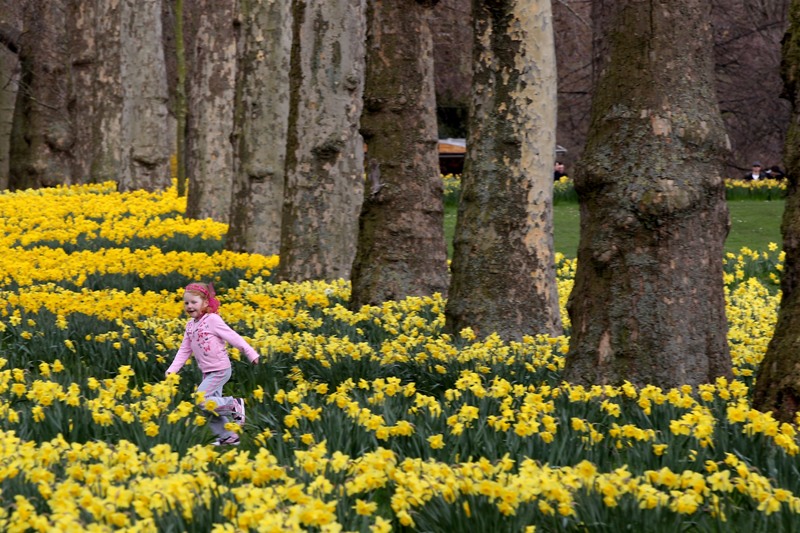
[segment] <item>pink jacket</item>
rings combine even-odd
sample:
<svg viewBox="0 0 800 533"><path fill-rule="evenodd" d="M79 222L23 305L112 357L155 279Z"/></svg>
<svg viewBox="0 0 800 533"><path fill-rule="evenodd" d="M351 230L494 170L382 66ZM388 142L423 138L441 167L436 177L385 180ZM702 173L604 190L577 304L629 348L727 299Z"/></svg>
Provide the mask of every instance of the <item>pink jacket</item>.
<svg viewBox="0 0 800 533"><path fill-rule="evenodd" d="M193 354L202 373L206 373L230 368L231 364L226 347L226 342L243 352L252 363L260 356L242 337L231 329L217 313L207 313L197 320L191 320L187 323L182 343L171 365L167 370L167 374L177 372L183 367L189 357Z"/></svg>

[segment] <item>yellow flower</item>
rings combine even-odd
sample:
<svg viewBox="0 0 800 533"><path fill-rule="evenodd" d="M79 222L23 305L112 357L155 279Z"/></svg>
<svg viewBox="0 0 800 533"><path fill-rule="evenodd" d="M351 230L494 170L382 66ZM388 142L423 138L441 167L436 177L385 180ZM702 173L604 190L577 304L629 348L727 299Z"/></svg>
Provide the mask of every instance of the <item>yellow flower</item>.
<svg viewBox="0 0 800 533"><path fill-rule="evenodd" d="M259 401L263 401L264 397L264 391L260 384L259 386L255 387L257 388L253 391L253 395L255 399Z"/></svg>
<svg viewBox="0 0 800 533"><path fill-rule="evenodd" d="M356 503L353 507L357 514L364 516L369 516L375 513L377 509L377 502L367 502L361 499L357 499Z"/></svg>
<svg viewBox="0 0 800 533"><path fill-rule="evenodd" d="M42 407L38 405L35 405L31 410L32 415L35 422L40 422L44 420L45 419L45 415Z"/></svg>
<svg viewBox="0 0 800 533"><path fill-rule="evenodd" d="M370 531L373 533L391 533L392 529L392 524L390 521L378 516L375 521L374 525L370 526Z"/></svg>
<svg viewBox="0 0 800 533"><path fill-rule="evenodd" d="M444 439L442 434L438 434L430 436L426 439L432 449L440 449L444 447Z"/></svg>

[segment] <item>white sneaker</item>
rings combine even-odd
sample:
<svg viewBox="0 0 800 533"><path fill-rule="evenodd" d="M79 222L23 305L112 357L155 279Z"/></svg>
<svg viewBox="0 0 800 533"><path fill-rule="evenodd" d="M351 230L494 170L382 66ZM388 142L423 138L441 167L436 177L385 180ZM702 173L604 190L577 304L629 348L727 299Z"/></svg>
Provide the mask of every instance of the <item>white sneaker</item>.
<svg viewBox="0 0 800 533"><path fill-rule="evenodd" d="M241 398L234 398L234 412L232 417L235 422L241 426L243 426L245 422L245 409L244 400Z"/></svg>
<svg viewBox="0 0 800 533"><path fill-rule="evenodd" d="M225 437L218 438L214 443L214 445L219 446L227 445L230 446L237 446L240 444L240 440L239 436L235 434L232 434Z"/></svg>

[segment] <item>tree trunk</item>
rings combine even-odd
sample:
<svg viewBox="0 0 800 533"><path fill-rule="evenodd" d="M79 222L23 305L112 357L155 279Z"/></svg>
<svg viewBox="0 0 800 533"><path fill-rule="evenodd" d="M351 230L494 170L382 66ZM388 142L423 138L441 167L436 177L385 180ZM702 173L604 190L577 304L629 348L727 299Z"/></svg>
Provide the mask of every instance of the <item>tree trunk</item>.
<svg viewBox="0 0 800 533"><path fill-rule="evenodd" d="M569 381L587 384L621 384L625 379L637 385L651 384L666 387L704 383L731 374L722 279L723 245L729 222L720 165L729 146L715 98L708 0L673 0L669 2L626 0L595 4L598 84L595 91L589 141L575 177L581 212L581 232L575 283L568 306L573 328L564 376ZM690 38L676 38L677 27Z"/></svg>
<svg viewBox="0 0 800 533"><path fill-rule="evenodd" d="M175 106L176 128L175 150L176 154L176 187L178 196L182 197L187 195L186 186L187 166L186 162L187 154L187 115L188 111L187 96L187 82L186 45L184 21L194 10L185 11L183 0L174 0L175 69L176 78L175 87ZM202 9L200 14L201 18L206 10Z"/></svg>
<svg viewBox="0 0 800 533"><path fill-rule="evenodd" d="M167 89L166 68L162 40L161 0L121 0L121 25L120 42L123 100L121 121L124 141L119 180L120 190L146 189L156 190L170 185L169 159L170 147L167 131Z"/></svg>
<svg viewBox="0 0 800 533"><path fill-rule="evenodd" d="M121 22L121 6L119 2L111 0L98 0L96 5L95 24L97 69L94 86L95 115L93 122L93 154L91 166L91 180L97 182L118 181L123 164L123 147L125 143L122 130L123 88L121 77L121 54L120 50Z"/></svg>
<svg viewBox="0 0 800 533"><path fill-rule="evenodd" d="M316 279L349 279L358 235L358 218L363 196L363 142L358 131L364 83L364 46L365 24L364 0L331 0L324 2L294 0L293 5L293 45L291 59L291 96L286 161L286 177L278 279L294 282Z"/></svg>
<svg viewBox="0 0 800 533"><path fill-rule="evenodd" d="M50 2L27 2L23 8L23 21L24 31L20 37L19 58L21 67L20 88L18 92L12 137L9 186L14 189L45 187L71 183L71 152L74 139L67 107L69 90L68 71L68 42L66 18L66 1L54 0Z"/></svg>
<svg viewBox="0 0 800 533"><path fill-rule="evenodd" d="M784 152L784 158L790 183L782 222L783 244L785 259L781 282L782 295L776 328L758 372L753 397L753 406L762 411L772 411L778 420L792 422L800 408L800 291L798 287L800 283L800 191L797 186L800 175L800 0L792 0L789 13L790 26L783 43L782 75L784 80L785 92L792 104L792 117L787 134Z"/></svg>
<svg viewBox="0 0 800 533"><path fill-rule="evenodd" d="M290 1L272 2L256 2L252 0L240 0L243 24L239 44L234 120L235 171L229 230L225 243L229 249L270 255L279 253L284 189L284 172L289 106L289 69L292 33L291 5Z"/></svg>
<svg viewBox="0 0 800 533"><path fill-rule="evenodd" d="M17 3L12 4L12 0L3 0L0 4L0 35L4 44L0 48L0 190L5 190L9 188L10 150L12 128L19 81L20 68L18 55L19 51L19 38L22 28L22 13Z"/></svg>
<svg viewBox="0 0 800 533"><path fill-rule="evenodd" d="M230 141L233 128L233 113L236 70L236 40L233 24L237 17L236 3L211 0L202 0L191 7L200 15L192 55L192 74L188 93L189 101L187 148L187 175L191 177L187 201L187 217L199 219L208 218L227 224L230 214L233 174L233 147Z"/></svg>
<svg viewBox="0 0 800 533"><path fill-rule="evenodd" d="M368 146L368 173L364 201L360 216L358 249L353 266L351 307L356 309L365 304L379 304L386 301L446 292L448 285L447 258L443 227L443 185L438 166L437 139L433 77L432 40L426 19L430 2L407 0L369 0L367 12L367 57L362 134Z"/></svg>
<svg viewBox="0 0 800 533"><path fill-rule="evenodd" d="M474 14L475 25L472 108L461 197L455 234L451 284L446 308L447 330L453 333L470 326L481 337L496 331L502 338L520 340L523 336L541 333L555 335L561 332L553 246L552 199L556 120L556 69L550 0L507 0L490 4L476 3Z"/></svg>
<svg viewBox="0 0 800 533"><path fill-rule="evenodd" d="M69 109L74 137L72 165L71 172L75 183L84 183L92 181L91 165L95 146L95 123L94 119L96 108L95 80L98 66L95 35L96 15L96 1L77 1L70 3L68 22L70 40L69 49L72 69L70 78Z"/></svg>

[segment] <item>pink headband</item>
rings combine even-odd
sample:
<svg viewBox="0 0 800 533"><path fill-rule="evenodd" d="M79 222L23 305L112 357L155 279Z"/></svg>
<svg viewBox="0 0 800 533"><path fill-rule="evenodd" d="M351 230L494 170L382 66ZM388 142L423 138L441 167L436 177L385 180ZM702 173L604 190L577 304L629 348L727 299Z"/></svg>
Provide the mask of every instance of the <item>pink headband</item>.
<svg viewBox="0 0 800 533"><path fill-rule="evenodd" d="M208 302L208 312L215 313L219 310L220 303L217 299L213 286L211 283L207 285L196 283L192 283L186 286L185 291L192 291L200 293L204 295Z"/></svg>

